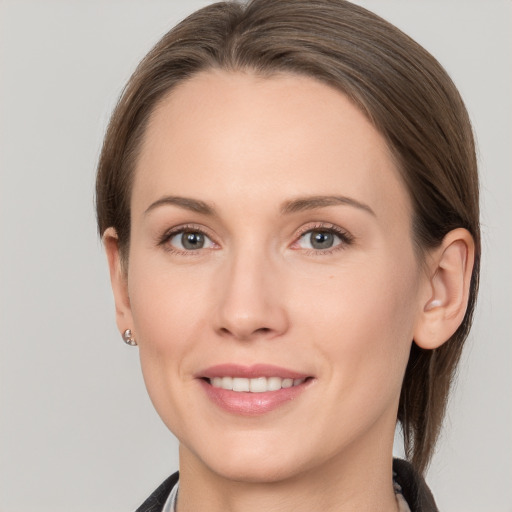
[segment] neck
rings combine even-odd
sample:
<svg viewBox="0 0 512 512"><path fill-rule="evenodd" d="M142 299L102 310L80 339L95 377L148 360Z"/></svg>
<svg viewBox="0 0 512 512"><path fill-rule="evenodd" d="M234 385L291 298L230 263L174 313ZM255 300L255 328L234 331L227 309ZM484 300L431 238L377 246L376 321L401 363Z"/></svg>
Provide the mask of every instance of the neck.
<svg viewBox="0 0 512 512"><path fill-rule="evenodd" d="M365 450L369 453L362 453L359 446L356 458L352 457L350 451L344 452L343 457L334 457L311 469L275 481L236 481L211 470L184 447L180 445L180 487L177 512L309 512L313 510L321 510L325 512L396 512L397 504L392 485L392 445L385 453L385 457L375 458L375 451Z"/></svg>

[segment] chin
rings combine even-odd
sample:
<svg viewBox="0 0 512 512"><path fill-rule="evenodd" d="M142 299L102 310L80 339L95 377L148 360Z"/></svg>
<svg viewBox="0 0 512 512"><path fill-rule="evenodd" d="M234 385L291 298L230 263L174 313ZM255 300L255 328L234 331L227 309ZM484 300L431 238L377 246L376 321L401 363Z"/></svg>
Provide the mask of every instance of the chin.
<svg viewBox="0 0 512 512"><path fill-rule="evenodd" d="M282 461L277 460L279 457L266 458L262 459L260 454L260 460L256 461L251 461L237 460L230 463L222 463L210 468L214 472L221 477L233 481L244 483L275 483L290 480L299 475L301 472L296 464L287 464Z"/></svg>
<svg viewBox="0 0 512 512"><path fill-rule="evenodd" d="M231 443L227 446L219 442L216 446L198 447L194 452L194 457L198 465L204 467L217 476L232 481L250 483L272 483L292 479L305 471L306 463L303 459L304 453L299 447L289 447L280 442L277 448L275 442L271 443L266 440L251 439L248 435L243 445L235 442ZM182 444L182 450L188 451Z"/></svg>

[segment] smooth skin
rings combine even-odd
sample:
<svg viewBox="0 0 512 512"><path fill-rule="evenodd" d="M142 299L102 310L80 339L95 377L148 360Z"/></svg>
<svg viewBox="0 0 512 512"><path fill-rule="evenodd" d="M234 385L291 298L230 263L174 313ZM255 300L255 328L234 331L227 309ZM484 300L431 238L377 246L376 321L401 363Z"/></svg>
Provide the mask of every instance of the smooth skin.
<svg viewBox="0 0 512 512"><path fill-rule="evenodd" d="M409 197L384 139L344 94L311 78L284 74L263 78L249 72L206 71L195 76L169 93L152 114L138 159L131 200L131 239L127 264L122 265L115 231L111 228L104 234L120 332L130 327L138 343L143 374L150 397L163 420L180 441L180 489L177 512L346 511L395 511L397 506L392 489L392 448L400 389L413 338L424 349L439 346L456 330L464 315L473 260L473 240L465 229L449 232L441 246L419 258L414 249L411 230L412 212ZM266 414L247 417L222 410L208 398L197 376L203 369L223 363L278 365L312 377L301 396Z"/></svg>

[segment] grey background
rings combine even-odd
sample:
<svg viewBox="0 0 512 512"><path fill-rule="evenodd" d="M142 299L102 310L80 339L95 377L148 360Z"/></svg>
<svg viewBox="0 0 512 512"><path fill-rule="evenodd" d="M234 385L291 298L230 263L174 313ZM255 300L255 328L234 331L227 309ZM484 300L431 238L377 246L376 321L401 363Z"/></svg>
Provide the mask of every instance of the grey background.
<svg viewBox="0 0 512 512"><path fill-rule="evenodd" d="M177 464L177 445L153 410L143 386L136 350L124 345L115 327L113 305L104 257L96 234L92 200L95 166L108 117L123 86L139 60L161 35L188 13L209 2L158 0L77 1L0 0L0 512L65 511L84 512L132 510ZM398 25L432 52L450 72L466 100L477 133L482 182L482 208L484 261L481 293L474 330L469 341L439 447L427 477L442 511L458 512L512 512L512 343L510 331L512 276L511 153L512 136L512 3L507 0L470 1L364 0L359 1Z"/></svg>

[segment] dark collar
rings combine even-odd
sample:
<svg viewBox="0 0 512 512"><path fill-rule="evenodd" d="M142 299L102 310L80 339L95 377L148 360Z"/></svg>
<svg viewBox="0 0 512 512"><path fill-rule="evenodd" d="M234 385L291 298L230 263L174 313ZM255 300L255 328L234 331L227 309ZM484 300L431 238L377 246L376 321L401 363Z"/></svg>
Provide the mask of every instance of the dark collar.
<svg viewBox="0 0 512 512"><path fill-rule="evenodd" d="M135 512L161 512L164 505L172 489L179 479L179 474L180 473L176 472L165 480Z"/></svg>
<svg viewBox="0 0 512 512"><path fill-rule="evenodd" d="M399 459L394 459L393 464L393 469L396 475L395 478L397 482L402 488L402 492L412 512L439 512L431 492L427 486L422 476L414 470L412 466L409 462ZM179 473L176 472L164 481L135 512L161 512L166 500L172 489L179 479Z"/></svg>
<svg viewBox="0 0 512 512"><path fill-rule="evenodd" d="M399 459L393 459L393 469L395 473L395 478L398 484L401 486L403 495L409 506L412 512L439 512L432 494L425 481L421 475L415 471L412 465L407 461Z"/></svg>

